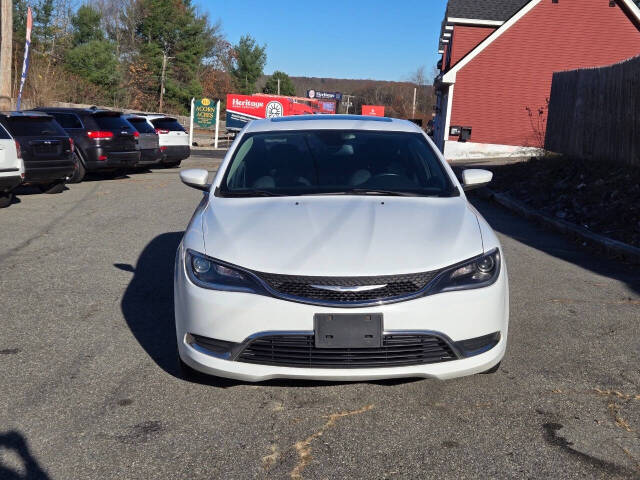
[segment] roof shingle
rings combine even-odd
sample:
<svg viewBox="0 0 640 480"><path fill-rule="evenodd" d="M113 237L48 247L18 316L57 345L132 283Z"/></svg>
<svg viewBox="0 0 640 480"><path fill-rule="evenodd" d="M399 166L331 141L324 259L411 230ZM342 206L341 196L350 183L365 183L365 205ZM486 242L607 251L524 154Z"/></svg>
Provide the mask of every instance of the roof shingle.
<svg viewBox="0 0 640 480"><path fill-rule="evenodd" d="M449 17L471 19L506 21L532 0L449 0L446 15Z"/></svg>

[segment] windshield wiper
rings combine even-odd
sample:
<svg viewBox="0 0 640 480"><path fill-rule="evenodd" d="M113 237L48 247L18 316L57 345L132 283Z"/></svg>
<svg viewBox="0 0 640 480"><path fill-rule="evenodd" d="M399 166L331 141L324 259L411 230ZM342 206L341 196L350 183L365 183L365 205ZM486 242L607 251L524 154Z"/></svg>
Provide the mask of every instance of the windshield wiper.
<svg viewBox="0 0 640 480"><path fill-rule="evenodd" d="M303 196L321 196L342 195L346 196L351 195L360 195L367 196L365 195L378 196L398 196L405 197L428 196L417 192L407 192L391 190L362 188L354 188L340 191L328 192L322 192L303 194Z"/></svg>
<svg viewBox="0 0 640 480"><path fill-rule="evenodd" d="M229 191L221 191L219 196L226 197L278 197L284 195L264 190L248 190L246 191L231 192Z"/></svg>

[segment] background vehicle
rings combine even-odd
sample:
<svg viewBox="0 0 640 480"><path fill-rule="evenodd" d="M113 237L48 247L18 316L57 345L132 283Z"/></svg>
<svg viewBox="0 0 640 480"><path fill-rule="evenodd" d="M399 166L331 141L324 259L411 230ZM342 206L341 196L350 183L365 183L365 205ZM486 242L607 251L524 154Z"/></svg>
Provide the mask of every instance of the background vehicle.
<svg viewBox="0 0 640 480"><path fill-rule="evenodd" d="M64 184L75 173L77 166L73 155L74 147L74 142L69 136L50 115L40 112L10 112L0 114L0 122L16 141L15 145L19 150L25 167L24 183L38 186L44 193L61 193L64 189Z"/></svg>
<svg viewBox="0 0 640 480"><path fill-rule="evenodd" d="M137 143L141 156L139 161L136 166L150 166L160 164L163 158L163 154L160 149L159 142L159 136L155 129L145 118L135 115L125 115L125 118L134 128L138 132Z"/></svg>
<svg viewBox="0 0 640 480"><path fill-rule="evenodd" d="M0 125L0 208L4 208L10 205L13 199L13 194L12 190L23 182L24 166L18 145L15 141L2 125Z"/></svg>
<svg viewBox="0 0 640 480"><path fill-rule="evenodd" d="M246 95L228 94L227 99L226 129L230 131L239 131L249 122L256 119L272 118L286 116L320 114L336 114L336 103L332 101L322 101L314 99L263 94Z"/></svg>
<svg viewBox="0 0 640 480"><path fill-rule="evenodd" d="M182 161L190 156L189 136L182 125L175 118L159 114L137 114L135 115L145 118L154 129L159 136L159 141L160 149L163 155L161 164L170 168L178 167Z"/></svg>
<svg viewBox="0 0 640 480"><path fill-rule="evenodd" d="M134 166L138 163L140 156L136 141L138 133L123 117L120 112L91 108L87 109L73 108L40 108L36 111L45 112L53 116L73 139L76 146L76 155L78 159L78 168L69 183L78 183L83 179L87 172L104 172L116 176L122 174L126 169Z"/></svg>

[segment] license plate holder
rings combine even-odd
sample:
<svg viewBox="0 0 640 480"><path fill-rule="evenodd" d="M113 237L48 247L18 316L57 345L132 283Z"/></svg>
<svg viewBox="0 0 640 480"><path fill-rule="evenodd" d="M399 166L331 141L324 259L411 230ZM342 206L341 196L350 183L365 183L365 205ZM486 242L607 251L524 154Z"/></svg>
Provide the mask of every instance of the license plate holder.
<svg viewBox="0 0 640 480"><path fill-rule="evenodd" d="M315 314L314 319L314 329L315 347L329 349L360 348L382 348L383 314Z"/></svg>

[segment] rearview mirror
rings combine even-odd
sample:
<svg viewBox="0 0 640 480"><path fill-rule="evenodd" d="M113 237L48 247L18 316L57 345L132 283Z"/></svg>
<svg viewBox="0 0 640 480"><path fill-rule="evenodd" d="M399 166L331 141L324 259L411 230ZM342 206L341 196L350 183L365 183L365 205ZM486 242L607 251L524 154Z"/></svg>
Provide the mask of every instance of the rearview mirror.
<svg viewBox="0 0 640 480"><path fill-rule="evenodd" d="M463 189L467 191L471 190L485 186L490 183L493 177L493 173L487 170L479 169L467 169L462 172L462 177Z"/></svg>
<svg viewBox="0 0 640 480"><path fill-rule="evenodd" d="M186 185L193 188L204 191L208 191L211 185L207 183L209 172L205 169L188 169L180 172L180 177L182 182Z"/></svg>

